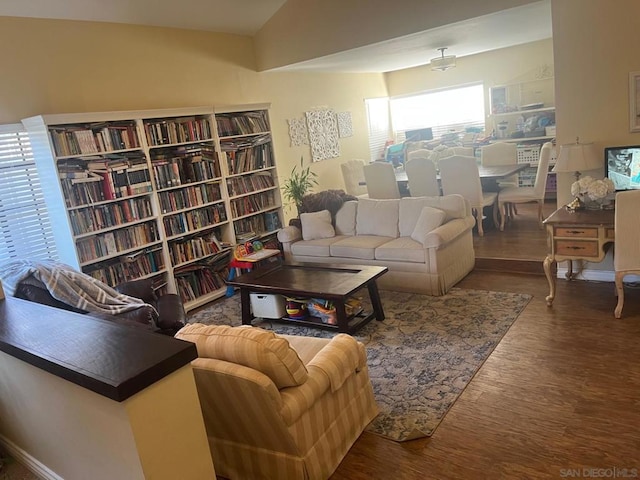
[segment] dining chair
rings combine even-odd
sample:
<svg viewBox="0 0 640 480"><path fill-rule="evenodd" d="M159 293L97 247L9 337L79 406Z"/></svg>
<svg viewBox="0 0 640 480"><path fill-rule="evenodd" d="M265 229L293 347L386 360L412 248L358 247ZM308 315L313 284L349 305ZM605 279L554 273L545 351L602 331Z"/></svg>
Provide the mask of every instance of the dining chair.
<svg viewBox="0 0 640 480"><path fill-rule="evenodd" d="M383 162L373 162L363 167L367 191L369 198L376 199L391 199L400 198L400 193L393 166L389 163Z"/></svg>
<svg viewBox="0 0 640 480"><path fill-rule="evenodd" d="M615 318L621 318L624 301L624 291L623 278L629 274L640 274L640 219L640 190L626 191L617 193L615 199L614 233L615 237L614 252L613 257L614 261L615 283L618 300L614 312Z"/></svg>
<svg viewBox="0 0 640 480"><path fill-rule="evenodd" d="M533 187L508 187L500 189L498 196L498 206L501 214L500 229L503 232L506 218L509 216L509 205L533 202L537 202L538 206L538 220L540 228L543 228L543 208L546 189L548 170L550 158L554 147L551 142L546 142L542 147L540 154L534 185Z"/></svg>
<svg viewBox="0 0 640 480"><path fill-rule="evenodd" d="M367 187L364 185L365 181L364 172L363 168L366 163L360 159L353 159L341 164L341 169L345 185L345 189L348 194L356 196L367 196Z"/></svg>
<svg viewBox="0 0 640 480"><path fill-rule="evenodd" d="M424 150L416 150L410 154L405 166L405 170L407 175L409 192L412 197L427 196L440 196L440 189L437 178L436 166L428 156L420 156L419 152ZM427 149L423 151L429 152Z"/></svg>
<svg viewBox="0 0 640 480"><path fill-rule="evenodd" d="M481 147L481 166L490 166L513 165L517 164L517 146L515 143L497 142L492 144L486 145ZM513 176L498 182L499 186L518 186L517 174Z"/></svg>
<svg viewBox="0 0 640 480"><path fill-rule="evenodd" d="M451 149L454 155L471 156L475 156L474 153L474 148L472 147L451 147Z"/></svg>
<svg viewBox="0 0 640 480"><path fill-rule="evenodd" d="M483 193L477 163L475 157L467 156L454 155L439 163L442 189L444 195L459 194L468 199L471 205L476 221L479 235L483 236L484 232L482 223L484 207L493 206L493 218L494 224L498 229L497 206L497 192L484 192Z"/></svg>

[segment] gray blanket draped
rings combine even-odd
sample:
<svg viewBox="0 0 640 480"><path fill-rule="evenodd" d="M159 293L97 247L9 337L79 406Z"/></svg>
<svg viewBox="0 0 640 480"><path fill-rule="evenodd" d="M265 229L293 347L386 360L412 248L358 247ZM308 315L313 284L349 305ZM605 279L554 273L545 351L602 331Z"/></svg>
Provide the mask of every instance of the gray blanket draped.
<svg viewBox="0 0 640 480"><path fill-rule="evenodd" d="M53 261L41 261L15 260L0 266L0 278L7 293L13 296L20 282L31 276L43 283L53 297L58 300L72 306L89 312L115 315L135 310L144 306L153 307L134 297L122 294L100 281L86 274L77 271L65 264Z"/></svg>

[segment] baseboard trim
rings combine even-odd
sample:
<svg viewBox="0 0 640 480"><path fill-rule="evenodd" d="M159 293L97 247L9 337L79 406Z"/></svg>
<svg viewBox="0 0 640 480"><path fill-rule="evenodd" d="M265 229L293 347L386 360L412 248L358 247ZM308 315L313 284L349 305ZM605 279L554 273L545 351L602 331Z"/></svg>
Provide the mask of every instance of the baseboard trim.
<svg viewBox="0 0 640 480"><path fill-rule="evenodd" d="M33 473L38 476L46 480L64 480L64 479L51 470L27 452L10 440L5 435L0 434L0 443L13 458L18 462L23 465Z"/></svg>

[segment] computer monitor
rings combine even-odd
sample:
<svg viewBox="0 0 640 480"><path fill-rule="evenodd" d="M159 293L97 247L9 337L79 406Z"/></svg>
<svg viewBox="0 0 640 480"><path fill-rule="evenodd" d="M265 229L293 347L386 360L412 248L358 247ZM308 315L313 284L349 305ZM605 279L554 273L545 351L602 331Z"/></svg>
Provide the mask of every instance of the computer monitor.
<svg viewBox="0 0 640 480"><path fill-rule="evenodd" d="M605 161L605 176L611 179L615 186L616 191L640 189L640 144L633 146L622 146L608 147L604 149Z"/></svg>
<svg viewBox="0 0 640 480"><path fill-rule="evenodd" d="M423 129L407 130L405 133L405 142L413 142L427 140L433 140L433 135L432 128L421 128Z"/></svg>

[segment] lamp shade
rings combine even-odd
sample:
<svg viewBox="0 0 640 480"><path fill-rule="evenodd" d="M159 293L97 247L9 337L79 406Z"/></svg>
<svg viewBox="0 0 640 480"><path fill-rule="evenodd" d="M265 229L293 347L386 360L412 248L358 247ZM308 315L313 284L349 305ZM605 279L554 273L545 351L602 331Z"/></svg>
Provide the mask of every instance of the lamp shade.
<svg viewBox="0 0 640 480"><path fill-rule="evenodd" d="M554 167L552 171L559 173L578 173L584 171L600 168L603 164L603 159L597 153L596 149L592 143L587 144L581 143L577 139L576 143L561 145L559 154Z"/></svg>
<svg viewBox="0 0 640 480"><path fill-rule="evenodd" d="M447 49L445 47L437 49L441 52L441 57L432 58L430 61L431 69L434 70L443 71L447 70L456 66L456 55L449 55L445 56L443 52Z"/></svg>

